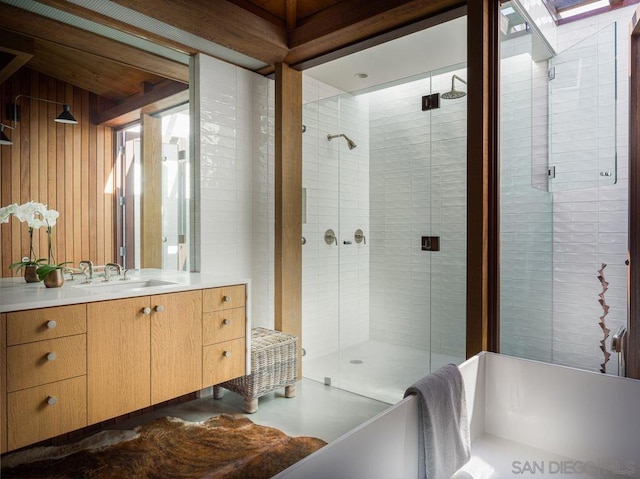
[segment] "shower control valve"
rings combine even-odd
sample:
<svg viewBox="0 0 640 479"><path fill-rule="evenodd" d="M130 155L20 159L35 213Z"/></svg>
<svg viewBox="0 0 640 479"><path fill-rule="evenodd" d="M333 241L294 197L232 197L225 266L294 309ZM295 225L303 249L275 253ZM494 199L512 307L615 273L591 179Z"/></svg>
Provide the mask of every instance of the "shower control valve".
<svg viewBox="0 0 640 479"><path fill-rule="evenodd" d="M333 229L329 229L325 231L324 239L325 243L329 245L333 244L334 242L337 246L338 244L337 238Z"/></svg>

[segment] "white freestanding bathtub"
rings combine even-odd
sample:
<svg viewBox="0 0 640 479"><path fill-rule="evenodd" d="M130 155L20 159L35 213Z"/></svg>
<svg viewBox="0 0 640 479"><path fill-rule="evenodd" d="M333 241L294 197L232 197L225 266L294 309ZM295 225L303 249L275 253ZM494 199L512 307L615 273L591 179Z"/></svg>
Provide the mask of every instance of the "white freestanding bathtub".
<svg viewBox="0 0 640 479"><path fill-rule="evenodd" d="M518 477L547 478L563 477L570 478L602 477L602 469L613 472L619 477L640 477L640 381L484 352L459 365L464 380L471 435L471 460L452 478L473 479ZM412 395L277 475L276 479L416 479L418 474L418 402Z"/></svg>

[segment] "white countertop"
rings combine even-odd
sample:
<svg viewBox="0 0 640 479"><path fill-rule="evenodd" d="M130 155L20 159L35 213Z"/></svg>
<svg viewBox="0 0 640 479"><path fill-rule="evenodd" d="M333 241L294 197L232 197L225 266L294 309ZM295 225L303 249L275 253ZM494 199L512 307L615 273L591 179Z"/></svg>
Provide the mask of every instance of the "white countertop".
<svg viewBox="0 0 640 479"><path fill-rule="evenodd" d="M116 276L110 283L103 283L101 278L96 278L92 284L82 284L83 279L77 278L72 281L66 280L61 288L46 288L42 282L36 283L26 283L22 277L0 279L0 313L56 306L102 301L130 297L144 296L240 284L249 284L249 279L210 274L185 272L157 269L145 269L141 270L130 271L126 274L130 280L122 281ZM154 281L149 286L144 283L150 280Z"/></svg>

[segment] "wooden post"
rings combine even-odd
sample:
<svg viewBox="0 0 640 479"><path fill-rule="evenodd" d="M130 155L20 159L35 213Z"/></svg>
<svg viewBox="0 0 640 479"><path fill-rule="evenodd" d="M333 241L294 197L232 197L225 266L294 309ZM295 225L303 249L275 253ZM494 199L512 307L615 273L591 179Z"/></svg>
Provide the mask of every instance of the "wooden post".
<svg viewBox="0 0 640 479"><path fill-rule="evenodd" d="M302 286L302 147L302 74L284 64L276 64L276 95L275 162L275 329L298 336L298 374L301 378L302 318L301 290Z"/></svg>
<svg viewBox="0 0 640 479"><path fill-rule="evenodd" d="M498 204L499 190L498 163L499 141L499 35L498 24L499 2L492 0L467 2L468 92L467 197L467 339L466 353L468 358L483 350L498 351L499 345L499 284L498 280L499 266L498 250L499 240L499 211Z"/></svg>
<svg viewBox="0 0 640 479"><path fill-rule="evenodd" d="M162 120L146 114L142 114L142 174L141 241L141 268L162 268L162 144Z"/></svg>
<svg viewBox="0 0 640 479"><path fill-rule="evenodd" d="M630 30L630 68L629 157L629 184L628 215L629 220L628 259L628 335L627 342L626 375L631 378L640 379L640 217L640 168L638 162L640 151L640 8L633 14Z"/></svg>

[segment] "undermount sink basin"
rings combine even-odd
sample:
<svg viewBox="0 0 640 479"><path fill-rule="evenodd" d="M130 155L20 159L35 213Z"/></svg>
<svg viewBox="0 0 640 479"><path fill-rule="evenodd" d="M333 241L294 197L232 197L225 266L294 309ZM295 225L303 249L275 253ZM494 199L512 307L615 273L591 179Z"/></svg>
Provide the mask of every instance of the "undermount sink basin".
<svg viewBox="0 0 640 479"><path fill-rule="evenodd" d="M73 287L85 289L98 293L114 292L127 291L136 291L141 289L162 286L174 285L177 283L153 279L148 279L144 280L140 279L121 280L115 279L112 281L107 282L99 281L92 283L79 284L73 285Z"/></svg>

